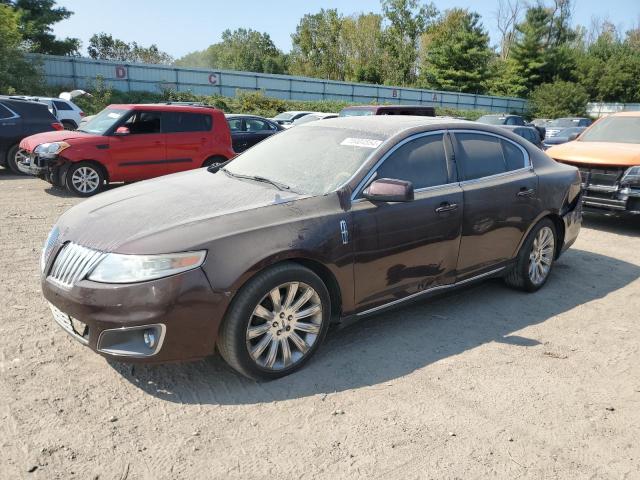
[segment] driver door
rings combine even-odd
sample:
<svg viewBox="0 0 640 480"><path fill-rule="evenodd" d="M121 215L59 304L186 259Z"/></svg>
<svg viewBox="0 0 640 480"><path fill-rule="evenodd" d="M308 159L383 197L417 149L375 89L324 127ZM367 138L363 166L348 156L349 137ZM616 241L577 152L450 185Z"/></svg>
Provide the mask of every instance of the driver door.
<svg viewBox="0 0 640 480"><path fill-rule="evenodd" d="M391 152L378 167L372 178L391 178L413 182L415 197L413 201L398 203L373 202L360 196L355 199L352 207L354 255L355 304L358 311L368 310L436 286L454 283L460 241L463 199L462 191L456 180L456 173L445 143L449 140L442 131L414 136Z"/></svg>

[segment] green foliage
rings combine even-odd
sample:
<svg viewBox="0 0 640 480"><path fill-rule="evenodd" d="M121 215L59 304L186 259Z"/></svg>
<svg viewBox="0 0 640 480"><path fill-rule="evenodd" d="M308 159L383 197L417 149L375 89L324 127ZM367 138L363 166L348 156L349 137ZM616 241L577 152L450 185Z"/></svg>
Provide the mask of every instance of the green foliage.
<svg viewBox="0 0 640 480"><path fill-rule="evenodd" d="M0 0L0 4L6 5L20 13L20 31L29 52L58 55L77 55L81 44L80 40L76 38L57 39L53 33L53 25L70 17L73 13L65 8L56 6L56 0Z"/></svg>
<svg viewBox="0 0 640 480"><path fill-rule="evenodd" d="M275 45L268 34L242 28L234 31L227 30L222 33L222 41L212 45L203 51L193 52L177 60L175 64L179 66L202 68L214 68L279 74L286 73L288 58Z"/></svg>
<svg viewBox="0 0 640 480"><path fill-rule="evenodd" d="M488 69L488 63L493 54L489 46L489 37L481 23L479 14L462 9L453 9L447 11L442 15L428 28L422 39L420 85L429 88L474 93L483 91Z"/></svg>
<svg viewBox="0 0 640 480"><path fill-rule="evenodd" d="M24 59L23 39L20 30L20 14L13 9L6 5L0 4L0 92L7 94L26 93L40 86L40 75L35 67Z"/></svg>
<svg viewBox="0 0 640 480"><path fill-rule="evenodd" d="M587 91L579 84L558 80L554 82L542 84L535 88L530 97L530 112L534 117L549 118L555 118L567 116L586 116L586 105L589 99Z"/></svg>
<svg viewBox="0 0 640 480"><path fill-rule="evenodd" d="M142 47L135 42L127 43L110 35L103 32L104 33L95 34L90 38L89 45L87 49L90 57L95 59L145 63L154 64L173 64L173 58L166 53L159 50L157 46L153 44L149 47Z"/></svg>

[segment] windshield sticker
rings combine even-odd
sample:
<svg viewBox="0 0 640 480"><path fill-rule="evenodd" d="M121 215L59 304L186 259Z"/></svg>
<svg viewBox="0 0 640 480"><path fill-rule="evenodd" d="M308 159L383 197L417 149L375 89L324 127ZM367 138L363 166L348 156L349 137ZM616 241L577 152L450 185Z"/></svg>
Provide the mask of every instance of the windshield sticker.
<svg viewBox="0 0 640 480"><path fill-rule="evenodd" d="M110 118L117 119L121 117L121 114L113 112L112 112L107 115Z"/></svg>
<svg viewBox="0 0 640 480"><path fill-rule="evenodd" d="M341 145L348 146L362 147L366 148L370 148L374 149L380 146L383 142L380 140L360 138L345 138L341 143Z"/></svg>

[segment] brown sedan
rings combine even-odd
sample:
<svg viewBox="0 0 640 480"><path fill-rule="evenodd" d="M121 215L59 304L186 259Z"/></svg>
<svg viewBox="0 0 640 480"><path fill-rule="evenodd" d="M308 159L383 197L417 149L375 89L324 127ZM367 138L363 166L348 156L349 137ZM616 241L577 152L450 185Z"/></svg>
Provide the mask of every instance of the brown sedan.
<svg viewBox="0 0 640 480"><path fill-rule="evenodd" d="M409 117L336 118L307 124L266 139L224 167L195 170L116 189L89 199L66 212L51 232L42 255L42 288L58 323L76 339L108 358L159 362L196 359L211 355L217 348L226 361L240 373L259 380L284 376L302 366L318 350L330 322L366 315L485 278L503 276L509 285L531 292L543 287L558 256L575 241L581 225L580 178L576 168L556 163L533 145L502 129L477 123Z"/></svg>

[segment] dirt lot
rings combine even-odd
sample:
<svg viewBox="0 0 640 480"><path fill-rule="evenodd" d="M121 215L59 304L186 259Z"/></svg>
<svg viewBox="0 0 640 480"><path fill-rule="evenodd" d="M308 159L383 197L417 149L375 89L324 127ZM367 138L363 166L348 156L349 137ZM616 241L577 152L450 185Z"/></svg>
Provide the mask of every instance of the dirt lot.
<svg viewBox="0 0 640 480"><path fill-rule="evenodd" d="M70 338L53 321L39 290L38 259L42 242L60 213L80 201L48 188L42 181L0 173L0 478L156 479L173 478L471 478L640 479L640 223L588 216L576 246L562 258L546 288L533 296L510 290L494 280L452 295L381 315L330 334L319 354L303 371L276 382L261 385L236 376L217 358L191 364L135 368L109 363Z"/></svg>

